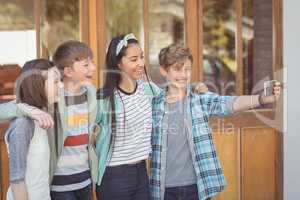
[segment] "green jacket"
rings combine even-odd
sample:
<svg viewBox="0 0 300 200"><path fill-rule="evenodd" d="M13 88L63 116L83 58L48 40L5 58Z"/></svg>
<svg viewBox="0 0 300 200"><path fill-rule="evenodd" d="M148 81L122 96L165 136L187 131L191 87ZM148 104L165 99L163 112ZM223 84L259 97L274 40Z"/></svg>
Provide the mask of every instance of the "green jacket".
<svg viewBox="0 0 300 200"><path fill-rule="evenodd" d="M57 131L51 128L48 132L48 140L50 148L50 179L51 181L56 170L57 163L62 151L65 139L68 135L67 130L67 120L68 118L67 113L67 108L65 104L65 99L63 95L60 95L58 102L58 107L59 113L56 117L56 126ZM95 181L97 176L97 169L95 166L97 162L97 158L94 152L92 145L92 131L93 133L96 118L97 110L96 92L96 88L91 85L86 86L87 92L87 100L89 115L89 143L88 147L89 155L89 161L91 170L92 180Z"/></svg>
<svg viewBox="0 0 300 200"><path fill-rule="evenodd" d="M4 122L12 119L16 117L25 116L26 116L30 117L32 110L35 109L35 108L26 104L20 103L16 103L16 101L11 101L9 102L0 104L0 122Z"/></svg>
<svg viewBox="0 0 300 200"><path fill-rule="evenodd" d="M98 109L97 120L96 118L97 123L100 127L100 129L97 135L96 144L96 152L98 156L99 160L98 161L98 177L96 181L97 185L100 185L106 168L106 166L110 158L112 153L111 142L112 139L111 134L111 107L110 102L108 98L100 98L96 101L98 101ZM145 92L149 99L151 105L152 98L158 94L162 90L153 83L147 84L149 83L147 82L141 81L141 82L144 86ZM118 113L123 112L123 106L121 101L115 98L115 111L118 116ZM152 91L151 89L152 86Z"/></svg>
<svg viewBox="0 0 300 200"><path fill-rule="evenodd" d="M67 108L65 104L65 99L63 95L61 95L58 100L58 109L59 113L55 114L54 112L55 124L55 128L49 129L48 132L48 139L50 150L50 160L49 173L50 181L51 183L54 173L55 173L58 160L62 152L64 142L67 136ZM94 183L97 177L98 163L98 159L95 153L95 150L92 145L92 133L94 129L97 111L96 90L94 86L90 85L86 86L87 91L87 99L89 114L89 143L88 147L89 155L89 160L91 171L92 179ZM14 117L25 116L30 116L31 111L36 108L26 105L28 104L18 104L14 101L1 105L0 106L0 121L8 120Z"/></svg>

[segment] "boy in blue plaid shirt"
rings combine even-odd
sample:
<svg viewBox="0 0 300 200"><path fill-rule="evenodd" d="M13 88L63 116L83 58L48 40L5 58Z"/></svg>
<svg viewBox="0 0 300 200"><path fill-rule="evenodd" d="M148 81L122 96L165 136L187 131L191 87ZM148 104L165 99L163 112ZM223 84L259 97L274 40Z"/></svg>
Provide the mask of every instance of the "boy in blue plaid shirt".
<svg viewBox="0 0 300 200"><path fill-rule="evenodd" d="M250 109L258 106L275 102L278 98L280 94L280 86L273 87L275 93L271 96L256 95L250 96L222 96L209 92L202 94L194 93L189 84L191 79L192 66L193 58L188 48L178 45L171 45L161 50L159 56L160 68L161 74L168 80L168 86L157 96L152 101L153 116L152 151L150 169L150 195L152 200L207 200L223 190L226 185L226 181L213 142L211 129L209 125L209 120L211 116L218 116L222 117L230 115L236 112Z"/></svg>

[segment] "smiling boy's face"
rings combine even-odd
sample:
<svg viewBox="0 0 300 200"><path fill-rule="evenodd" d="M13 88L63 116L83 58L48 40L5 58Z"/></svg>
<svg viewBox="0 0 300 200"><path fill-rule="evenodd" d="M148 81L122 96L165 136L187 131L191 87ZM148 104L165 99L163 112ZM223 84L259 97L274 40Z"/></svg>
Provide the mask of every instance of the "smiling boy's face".
<svg viewBox="0 0 300 200"><path fill-rule="evenodd" d="M192 63L190 59L186 59L184 63L182 64L176 63L166 68L162 67L160 68L161 74L167 78L168 84L177 88L182 89L187 87L191 80L192 67Z"/></svg>
<svg viewBox="0 0 300 200"><path fill-rule="evenodd" d="M92 81L92 77L96 69L96 67L91 58L87 58L80 61L76 61L74 62L72 67L69 67L64 70L64 75L74 82L81 83L87 83L85 82L91 83Z"/></svg>

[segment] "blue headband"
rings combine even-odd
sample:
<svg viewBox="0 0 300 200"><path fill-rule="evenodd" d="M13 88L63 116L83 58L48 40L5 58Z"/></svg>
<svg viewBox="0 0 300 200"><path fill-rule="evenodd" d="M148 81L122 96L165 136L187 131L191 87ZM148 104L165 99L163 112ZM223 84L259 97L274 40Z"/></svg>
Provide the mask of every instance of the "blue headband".
<svg viewBox="0 0 300 200"><path fill-rule="evenodd" d="M118 55L123 47L127 47L128 43L128 40L133 39L137 40L136 39L133 33L131 33L126 35L125 35L123 39L119 41L119 42L116 49L116 55Z"/></svg>

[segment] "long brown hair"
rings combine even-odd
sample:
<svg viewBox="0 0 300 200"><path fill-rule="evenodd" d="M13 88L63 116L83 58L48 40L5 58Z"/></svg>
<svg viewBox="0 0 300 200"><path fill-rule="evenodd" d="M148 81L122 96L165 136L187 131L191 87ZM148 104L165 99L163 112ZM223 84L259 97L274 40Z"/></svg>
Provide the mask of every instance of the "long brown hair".
<svg viewBox="0 0 300 200"><path fill-rule="evenodd" d="M32 106L36 107L40 109L47 107L48 101L47 102L47 97L45 89L45 82L47 78L47 76L45 72L46 71L51 68L55 65L50 61L46 59L36 59L26 62L24 65L20 76L17 80L16 89L17 102L21 103L25 103Z"/></svg>
<svg viewBox="0 0 300 200"><path fill-rule="evenodd" d="M106 61L105 59L106 68L107 72L105 76L105 80L103 88L99 89L97 92L97 98L99 99L103 99L107 98L109 100L111 107L111 125L112 135L111 139L110 144L111 145L115 142L113 137L115 136L116 126L116 118L115 97L114 92L118 85L120 84L121 78L120 68L118 66L121 60L126 54L127 48L128 48L130 44L135 44L139 45L139 43L137 39L130 39L127 41L128 45L122 47L122 48L118 54L117 54L116 50L119 43L128 34L123 34L113 38L110 42L106 55ZM125 108L123 100L121 96L120 97L121 101L123 105L123 110L124 116L123 120L124 130L124 136L125 134ZM150 83L149 84L149 80L147 72L145 67L144 65L144 69L147 80L151 90L154 95L154 92Z"/></svg>

